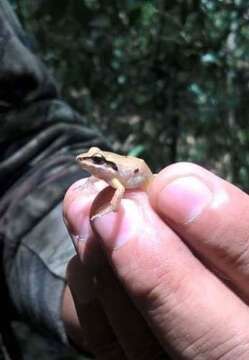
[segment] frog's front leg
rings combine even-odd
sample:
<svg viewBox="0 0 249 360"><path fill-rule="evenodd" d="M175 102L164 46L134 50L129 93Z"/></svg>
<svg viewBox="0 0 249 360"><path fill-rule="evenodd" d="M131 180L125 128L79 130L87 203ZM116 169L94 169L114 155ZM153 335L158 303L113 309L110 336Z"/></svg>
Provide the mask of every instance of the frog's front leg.
<svg viewBox="0 0 249 360"><path fill-rule="evenodd" d="M123 197L125 190L125 188L121 182L116 178L114 178L111 182L112 187L115 189L115 192L109 206L111 210L109 211L117 211L118 208Z"/></svg>
<svg viewBox="0 0 249 360"><path fill-rule="evenodd" d="M104 208L91 217L91 220L93 220L97 218L107 214L114 211L118 211L117 210L123 197L125 191L125 187L123 185L118 179L114 178L111 182L111 186L115 189L115 192L109 204Z"/></svg>

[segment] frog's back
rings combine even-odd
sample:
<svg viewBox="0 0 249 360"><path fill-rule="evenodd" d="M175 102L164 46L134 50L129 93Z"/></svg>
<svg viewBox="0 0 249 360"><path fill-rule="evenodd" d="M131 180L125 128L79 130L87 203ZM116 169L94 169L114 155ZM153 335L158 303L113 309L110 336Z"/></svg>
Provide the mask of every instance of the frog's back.
<svg viewBox="0 0 249 360"><path fill-rule="evenodd" d="M138 158L129 156L128 156L123 159L122 166L119 165L118 178L125 188L129 189L138 188L143 188L144 184L148 182L149 178L151 178L152 174L151 170L150 169L143 159Z"/></svg>

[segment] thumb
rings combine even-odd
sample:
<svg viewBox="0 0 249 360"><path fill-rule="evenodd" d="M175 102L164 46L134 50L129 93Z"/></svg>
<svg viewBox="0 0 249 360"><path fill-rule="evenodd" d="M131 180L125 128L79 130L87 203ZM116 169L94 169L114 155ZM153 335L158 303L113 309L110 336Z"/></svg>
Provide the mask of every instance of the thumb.
<svg viewBox="0 0 249 360"><path fill-rule="evenodd" d="M244 343L249 343L249 334L248 327L249 315L246 306L217 278L195 257L177 234L163 222L150 205L146 193L140 192L129 192L123 200L118 212L95 218L93 224L94 230L98 233L101 243L116 274L140 312L144 317L166 352L171 351L173 355L179 358L189 359L201 357L209 360L220 358L227 359L242 347ZM238 327L240 331L240 337L236 336ZM101 193L97 201L101 201Z"/></svg>

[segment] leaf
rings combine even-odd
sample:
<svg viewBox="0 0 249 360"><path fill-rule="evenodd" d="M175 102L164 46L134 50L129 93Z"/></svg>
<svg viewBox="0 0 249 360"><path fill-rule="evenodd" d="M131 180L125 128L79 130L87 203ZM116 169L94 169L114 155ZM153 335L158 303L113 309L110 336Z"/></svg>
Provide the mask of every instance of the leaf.
<svg viewBox="0 0 249 360"><path fill-rule="evenodd" d="M145 150L145 146L141 144L139 145L138 145L131 149L128 154L129 156L133 156L137 157L141 155Z"/></svg>
<svg viewBox="0 0 249 360"><path fill-rule="evenodd" d="M145 2L145 3L142 7L141 17L141 21L144 26L148 26L152 25L152 22L155 15L158 12L154 5L149 2Z"/></svg>

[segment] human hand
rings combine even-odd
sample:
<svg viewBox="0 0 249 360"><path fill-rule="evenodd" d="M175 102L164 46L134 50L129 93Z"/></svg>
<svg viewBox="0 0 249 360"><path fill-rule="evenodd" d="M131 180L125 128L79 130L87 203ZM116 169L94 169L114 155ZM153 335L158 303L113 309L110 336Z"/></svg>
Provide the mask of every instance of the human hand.
<svg viewBox="0 0 249 360"><path fill-rule="evenodd" d="M94 198L99 189L86 190L83 180L73 185L66 194L64 205L65 218L70 232L73 236L78 255L70 262L68 270L68 282L72 292L82 330L89 347L98 359L158 359L168 353L170 359L203 359L212 360L249 359L249 313L247 304L249 299L249 254L248 250L249 216L249 197L239 189L204 169L192 164L180 163L167 167L158 174L148 190L148 194L138 191L127 192L118 213L111 213L96 219L93 224L94 233L89 222L89 212ZM93 207L97 207L107 201L111 194L112 189L108 188L100 193Z"/></svg>

